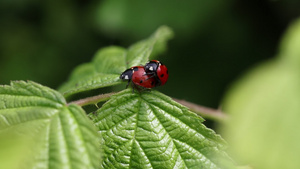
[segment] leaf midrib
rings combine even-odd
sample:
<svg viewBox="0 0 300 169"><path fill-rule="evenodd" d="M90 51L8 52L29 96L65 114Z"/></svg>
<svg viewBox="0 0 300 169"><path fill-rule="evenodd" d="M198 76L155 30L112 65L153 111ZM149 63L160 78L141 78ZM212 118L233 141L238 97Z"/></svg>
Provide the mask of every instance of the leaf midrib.
<svg viewBox="0 0 300 169"><path fill-rule="evenodd" d="M149 159L141 145L140 145L138 140L136 140L136 136L139 119L140 110L142 102L141 97L137 97L138 101L140 104L141 105L137 108L139 108L136 114L137 114L136 117L136 123L134 131L134 135L132 140L131 149L130 159L129 164L129 168L131 168L132 160L132 152L133 144L136 144L133 142L136 142L143 152L150 163L150 164L153 169L153 164L152 164L150 159Z"/></svg>
<svg viewBox="0 0 300 169"><path fill-rule="evenodd" d="M176 151L179 155L184 163L185 167L187 167L186 163L183 157L182 157L180 152L179 152L177 147L173 140L174 138L170 136L169 132L157 116L155 111L149 102L147 102L144 98L143 101L147 103L149 106L149 107L152 111L155 117L160 123L163 127L166 133L166 135L168 135L170 139L171 137L171 141L175 147ZM168 114L170 115L169 112ZM171 116L173 117L172 114ZM175 162L174 165L176 164Z"/></svg>
<svg viewBox="0 0 300 169"><path fill-rule="evenodd" d="M182 140L177 139L172 137L169 133L169 132L164 125L157 116L156 113L157 113L153 107L152 105L153 105L159 108L159 109L163 109L162 108L156 105L152 104L148 102L144 99L143 99L149 106L151 109L156 118L160 123L163 127L169 137L170 137L173 144L176 148L176 150L180 156L184 163L185 167L187 167L186 163L183 157L182 157L180 152L179 152L177 147L175 143L174 144L174 140L177 140L186 144L192 148L196 151L203 155L206 159L210 161L211 164L216 164L213 161L204 154L201 152L196 148L192 145L191 145L186 142L185 142ZM206 136L192 128L190 126L183 122L179 119L175 117L171 114L167 112L164 112L168 114L179 121L183 124L184 124L189 127L189 130L193 130L194 132L199 134L203 136L204 137L206 138L204 139L209 139L210 141L210 139L206 137Z"/></svg>

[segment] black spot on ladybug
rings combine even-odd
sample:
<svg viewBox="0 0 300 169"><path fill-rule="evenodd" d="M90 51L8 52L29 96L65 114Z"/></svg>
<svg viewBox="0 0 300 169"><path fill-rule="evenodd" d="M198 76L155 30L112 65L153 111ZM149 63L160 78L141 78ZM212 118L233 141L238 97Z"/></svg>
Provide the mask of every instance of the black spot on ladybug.
<svg viewBox="0 0 300 169"><path fill-rule="evenodd" d="M168 69L166 73L168 74Z"/></svg>
<svg viewBox="0 0 300 169"><path fill-rule="evenodd" d="M138 67L133 67L133 70L136 71L138 70Z"/></svg>
<svg viewBox="0 0 300 169"><path fill-rule="evenodd" d="M163 74L161 75L159 76L162 77L165 75Z"/></svg>
<svg viewBox="0 0 300 169"><path fill-rule="evenodd" d="M143 80L140 80L140 83L143 83Z"/></svg>
<svg viewBox="0 0 300 169"><path fill-rule="evenodd" d="M151 84L152 87L154 85L154 81L152 81Z"/></svg>

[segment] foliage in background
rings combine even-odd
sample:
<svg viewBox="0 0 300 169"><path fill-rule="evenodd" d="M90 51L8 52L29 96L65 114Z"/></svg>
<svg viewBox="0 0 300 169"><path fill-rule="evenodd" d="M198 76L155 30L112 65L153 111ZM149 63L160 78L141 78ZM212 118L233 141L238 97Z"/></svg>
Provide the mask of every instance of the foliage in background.
<svg viewBox="0 0 300 169"><path fill-rule="evenodd" d="M0 84L9 84L9 80L31 80L48 86L55 89L66 79L73 68L82 63L90 61L95 51L104 46L117 45L127 47L138 40L147 36L160 25L167 25L173 28L177 37L168 46L170 50L161 59L169 68L175 76L170 76L168 85L158 89L169 95L211 107L218 107L222 96L228 84L251 65L272 56L276 50L278 38L291 19L299 14L299 2L294 0L278 1L263 0L259 1L219 0L213 1L191 0L186 2L169 0L161 1L144 1L134 0L114 1L80 0L69 1L3 0L0 3L0 20L1 24L0 31ZM185 87L185 82L190 82L189 87ZM188 68L188 73L182 69Z"/></svg>
<svg viewBox="0 0 300 169"><path fill-rule="evenodd" d="M261 169L275 169L290 168L288 169L300 168L299 155L300 157L300 136L299 131L300 127L299 123L300 117L300 33L300 20L296 20L289 28L282 41L277 57L260 64L248 73L231 88L224 101L224 107L226 112L228 112L231 118L226 125L222 127L222 131L229 142L233 156L244 164L248 164L254 168Z"/></svg>
<svg viewBox="0 0 300 169"><path fill-rule="evenodd" d="M147 39L141 41L131 46L127 49L121 47L113 46L100 49L96 54L92 62L80 65L76 68L67 82L60 87L60 91L66 96L72 95L72 94L97 88L101 88L115 85L121 83L119 77L122 72L128 68L138 65L142 65L146 63L151 55L156 54L156 55L163 51L164 51L167 41L173 37L173 32L166 26L161 26L152 36Z"/></svg>

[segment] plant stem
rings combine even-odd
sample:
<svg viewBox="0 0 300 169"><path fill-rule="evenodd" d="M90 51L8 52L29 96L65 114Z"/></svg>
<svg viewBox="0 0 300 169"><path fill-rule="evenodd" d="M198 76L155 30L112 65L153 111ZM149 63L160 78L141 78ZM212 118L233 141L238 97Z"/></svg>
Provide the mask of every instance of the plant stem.
<svg viewBox="0 0 300 169"><path fill-rule="evenodd" d="M225 122L229 118L227 114L218 109L214 109L206 107L199 105L183 100L173 98L173 100L174 100L179 103L187 107L192 111L204 118L215 120L221 122Z"/></svg>
<svg viewBox="0 0 300 169"><path fill-rule="evenodd" d="M228 119L228 115L227 115L223 112L221 110L215 109L210 108L199 105L183 100L172 98L175 101L187 107L192 111L204 118L215 120L221 122L223 122L227 120ZM116 92L112 92L110 93L102 94L95 96L89 97L71 102L67 104L76 104L80 106L84 106L94 104L108 100Z"/></svg>
<svg viewBox="0 0 300 169"><path fill-rule="evenodd" d="M82 99L70 102L69 104L68 102L68 106L70 104L76 104L80 106L84 106L92 104L96 104L100 102L102 102L108 100L114 93L115 95L115 92L111 92L111 93L102 94L95 96L89 97Z"/></svg>

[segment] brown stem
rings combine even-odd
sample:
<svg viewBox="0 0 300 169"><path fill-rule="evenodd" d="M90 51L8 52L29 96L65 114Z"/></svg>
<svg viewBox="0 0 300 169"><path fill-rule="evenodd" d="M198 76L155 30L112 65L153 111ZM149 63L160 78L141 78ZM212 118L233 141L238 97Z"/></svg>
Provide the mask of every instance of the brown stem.
<svg viewBox="0 0 300 169"><path fill-rule="evenodd" d="M192 111L196 113L201 116L201 117L215 120L220 121L222 122L227 120L228 119L228 115L227 115L223 112L221 110L215 109L210 108L199 105L183 100L173 98L173 100L187 107ZM89 97L71 102L67 104L76 104L80 106L84 106L92 104L96 104L100 102L108 100L115 92L110 92L112 93L103 94L95 96Z"/></svg>
<svg viewBox="0 0 300 169"><path fill-rule="evenodd" d="M92 104L96 104L100 102L108 100L114 93L115 95L115 92L110 92L112 93L108 93L95 96L89 97L82 99L70 102L69 104L68 102L68 106L70 104L76 104L80 106L83 106Z"/></svg>
<svg viewBox="0 0 300 169"><path fill-rule="evenodd" d="M206 107L199 105L183 100L173 98L173 100L174 100L179 103L187 107L192 111L204 118L212 119L223 122L227 120L228 119L228 115L223 112L222 111L218 109L214 109Z"/></svg>

